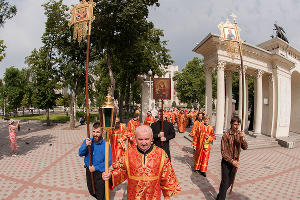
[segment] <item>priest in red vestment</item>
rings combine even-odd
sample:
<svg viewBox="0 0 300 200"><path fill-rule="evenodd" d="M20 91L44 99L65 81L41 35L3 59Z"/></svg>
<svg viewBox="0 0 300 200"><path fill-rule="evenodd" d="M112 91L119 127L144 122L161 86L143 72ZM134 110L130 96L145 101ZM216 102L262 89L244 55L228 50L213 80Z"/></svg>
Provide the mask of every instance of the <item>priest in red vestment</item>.
<svg viewBox="0 0 300 200"><path fill-rule="evenodd" d="M214 140L215 136L214 131L211 125L208 124L210 118L206 115L204 118L204 123L197 128L195 132L195 134L192 145L194 150L194 170L196 171L200 171L200 174L206 177L206 174L208 163L211 147L210 148L210 143Z"/></svg>
<svg viewBox="0 0 300 200"><path fill-rule="evenodd" d="M119 117L116 117L116 123L115 127L112 131L112 133L110 136L110 142L112 150L112 162L114 162L123 154L125 150L125 145L123 148L122 146L121 137L125 135L126 137L127 133L126 124L122 123L120 123L120 121Z"/></svg>
<svg viewBox="0 0 300 200"><path fill-rule="evenodd" d="M136 145L135 134L135 130L139 125L140 127L139 115L140 114L136 113L134 114L134 118L130 120L127 124L127 129L126 134L122 135L119 141L120 141L121 145L122 145L123 149L126 149L126 142L128 139L128 148L131 147L135 147Z"/></svg>
<svg viewBox="0 0 300 200"><path fill-rule="evenodd" d="M134 148L129 148L122 157L113 164L113 170L107 174L103 173L102 176L104 180L109 180L111 188L112 189L126 180L128 180L127 191L127 200L134 200L138 199L143 200L161 200L161 192L163 195L165 200L167 200L181 191L177 178L167 155L164 150L152 144L153 136L151 128L145 125L142 125L136 129L136 138L137 146Z"/></svg>
<svg viewBox="0 0 300 200"><path fill-rule="evenodd" d="M180 133L184 133L185 132L186 124L186 116L183 110L181 110L179 116L178 114L178 119L177 123L178 125L178 129Z"/></svg>
<svg viewBox="0 0 300 200"><path fill-rule="evenodd" d="M155 122L155 119L152 115L151 111L148 111L147 114L147 116L144 121L144 125L152 126L150 125Z"/></svg>
<svg viewBox="0 0 300 200"><path fill-rule="evenodd" d="M190 133L191 136L194 137L196 131L203 123L203 113L201 112L199 112L196 116L192 129Z"/></svg>

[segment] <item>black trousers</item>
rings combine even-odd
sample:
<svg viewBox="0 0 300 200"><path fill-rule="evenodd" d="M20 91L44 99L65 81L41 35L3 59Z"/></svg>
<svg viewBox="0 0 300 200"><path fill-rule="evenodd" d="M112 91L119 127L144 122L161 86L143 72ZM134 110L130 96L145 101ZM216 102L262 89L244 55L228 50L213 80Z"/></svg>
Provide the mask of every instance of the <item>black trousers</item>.
<svg viewBox="0 0 300 200"><path fill-rule="evenodd" d="M166 152L168 156L170 161L171 161L171 158L169 145L169 141L166 141L162 143L160 140L155 140L154 143L155 145L161 148Z"/></svg>
<svg viewBox="0 0 300 200"><path fill-rule="evenodd" d="M95 187L95 194L93 194L92 184L91 179L91 174L88 167L86 169L86 176L87 186L90 194L98 200L104 200L105 198L105 182L102 178L102 172L98 171L93 172Z"/></svg>
<svg viewBox="0 0 300 200"><path fill-rule="evenodd" d="M228 162L223 159L222 158L221 164L222 178L219 190L219 193L217 197L217 200L225 200L226 198L226 194L228 189L231 185L233 181L234 171L235 173L236 168L232 164Z"/></svg>

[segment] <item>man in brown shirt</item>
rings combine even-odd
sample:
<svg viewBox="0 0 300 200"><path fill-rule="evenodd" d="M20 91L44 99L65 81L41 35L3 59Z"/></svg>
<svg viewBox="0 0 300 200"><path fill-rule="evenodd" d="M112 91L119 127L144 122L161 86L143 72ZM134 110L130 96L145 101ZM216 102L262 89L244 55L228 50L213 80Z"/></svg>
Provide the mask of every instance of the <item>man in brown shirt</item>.
<svg viewBox="0 0 300 200"><path fill-rule="evenodd" d="M225 133L224 134L221 141L221 148L222 160L221 165L222 175L222 179L219 190L219 193L217 197L217 200L225 200L227 191L233 182L234 175L235 171L239 165L239 161L240 147L244 150L248 149L248 145L245 139L245 136L244 131L239 131L239 128L241 120L237 116L233 116L231 120L231 129L230 129Z"/></svg>

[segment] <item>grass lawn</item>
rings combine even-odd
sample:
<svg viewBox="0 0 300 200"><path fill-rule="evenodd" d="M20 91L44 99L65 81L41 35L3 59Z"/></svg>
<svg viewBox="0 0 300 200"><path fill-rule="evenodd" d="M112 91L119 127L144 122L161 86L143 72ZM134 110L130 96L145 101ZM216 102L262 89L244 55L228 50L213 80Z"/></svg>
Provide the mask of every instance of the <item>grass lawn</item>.
<svg viewBox="0 0 300 200"><path fill-rule="evenodd" d="M20 116L15 117L11 116L12 119L19 120L35 120L43 122L46 122L46 115L44 114L38 115L40 114L36 114L32 115L28 115ZM69 120L69 116L68 116L64 113L53 113L55 114L50 113L50 121L56 123L61 123L68 122Z"/></svg>
<svg viewBox="0 0 300 200"><path fill-rule="evenodd" d="M35 120L43 122L46 122L46 115L44 114L33 114L35 115L28 114L30 115L25 115L13 117L14 116L9 117L12 119L19 120ZM50 113L50 121L54 123L64 123L69 121L70 117L68 114L68 116L64 113ZM94 122L94 117L100 118L98 116L99 114L90 113L90 122ZM79 121L79 119L82 115L82 113L78 112L76 118L77 121Z"/></svg>

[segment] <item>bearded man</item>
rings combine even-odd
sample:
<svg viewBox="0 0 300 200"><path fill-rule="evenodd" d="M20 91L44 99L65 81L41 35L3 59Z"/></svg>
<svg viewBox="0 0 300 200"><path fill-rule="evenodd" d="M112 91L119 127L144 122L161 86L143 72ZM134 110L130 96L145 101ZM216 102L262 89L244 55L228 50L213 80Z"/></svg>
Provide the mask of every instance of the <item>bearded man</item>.
<svg viewBox="0 0 300 200"><path fill-rule="evenodd" d="M93 138L86 138L79 149L79 153L78 153L80 157L84 156L84 161L85 165L84 166L86 169L86 176L87 186L90 194L98 200L104 200L105 198L105 183L102 177L102 174L105 170L105 142L102 136L103 131L104 130L100 128L100 124L101 123L97 122L93 124L93 133L92 131ZM109 166L111 166L112 162L112 150L110 144L109 146ZM88 149L88 146L92 147L91 148L91 152L93 164L94 165L90 165ZM93 192L91 180L91 172L93 173L94 177L95 191L95 195Z"/></svg>

